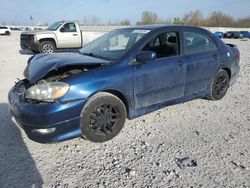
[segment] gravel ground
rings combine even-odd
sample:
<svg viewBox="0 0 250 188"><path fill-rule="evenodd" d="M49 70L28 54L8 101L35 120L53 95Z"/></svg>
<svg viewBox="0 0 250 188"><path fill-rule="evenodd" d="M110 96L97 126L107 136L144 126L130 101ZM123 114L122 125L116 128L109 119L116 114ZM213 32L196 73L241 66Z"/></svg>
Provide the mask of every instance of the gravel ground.
<svg viewBox="0 0 250 188"><path fill-rule="evenodd" d="M22 78L22 74L28 58L33 54L25 51L20 51L19 40L20 32L15 32L10 36L0 36L0 141L0 188L19 187L148 187L250 187L250 81L250 65L249 61L250 53L250 41L232 40L226 41L238 45L241 53L241 73L235 85L229 89L227 94L221 101L212 101L199 99L165 108L155 112L127 122L121 133L110 141L101 144L88 142L80 138L54 144L40 144L29 140L23 131L16 126L8 112L7 95L9 90L17 78Z"/></svg>

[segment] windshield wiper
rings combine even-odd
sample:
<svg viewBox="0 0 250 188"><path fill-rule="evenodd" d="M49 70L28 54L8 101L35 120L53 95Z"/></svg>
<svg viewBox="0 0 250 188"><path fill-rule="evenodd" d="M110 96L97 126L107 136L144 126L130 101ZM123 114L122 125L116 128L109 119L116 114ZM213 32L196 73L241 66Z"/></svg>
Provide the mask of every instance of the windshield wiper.
<svg viewBox="0 0 250 188"><path fill-rule="evenodd" d="M95 54L91 52L89 53L84 52L82 53L81 54L93 57L100 58L100 57Z"/></svg>
<svg viewBox="0 0 250 188"><path fill-rule="evenodd" d="M107 60L112 61L110 60L114 60L114 59L101 56L98 55L91 52L90 53L84 52L80 52L81 54L89 56L96 58Z"/></svg>

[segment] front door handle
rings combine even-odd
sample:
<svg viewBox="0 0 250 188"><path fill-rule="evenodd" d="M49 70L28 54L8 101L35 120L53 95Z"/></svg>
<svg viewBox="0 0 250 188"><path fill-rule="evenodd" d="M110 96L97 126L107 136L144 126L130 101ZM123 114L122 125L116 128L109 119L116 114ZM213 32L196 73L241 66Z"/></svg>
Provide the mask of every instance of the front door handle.
<svg viewBox="0 0 250 188"><path fill-rule="evenodd" d="M77 36L79 34L73 34L73 36Z"/></svg>
<svg viewBox="0 0 250 188"><path fill-rule="evenodd" d="M218 59L218 55L217 54L213 54L214 59L218 60L216 59Z"/></svg>
<svg viewBox="0 0 250 188"><path fill-rule="evenodd" d="M183 61L179 60L177 64L179 65L177 66L181 66L185 63Z"/></svg>

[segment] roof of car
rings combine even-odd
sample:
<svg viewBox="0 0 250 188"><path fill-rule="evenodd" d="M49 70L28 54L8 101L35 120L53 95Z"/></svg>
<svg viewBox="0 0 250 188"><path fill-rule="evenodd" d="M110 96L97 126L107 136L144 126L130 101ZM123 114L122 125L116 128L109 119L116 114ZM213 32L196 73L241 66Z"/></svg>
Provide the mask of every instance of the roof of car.
<svg viewBox="0 0 250 188"><path fill-rule="evenodd" d="M131 26L126 29L143 29L154 30L164 28L172 27L176 27L179 28L177 27L184 28L182 27L189 28L198 28L203 29L200 27L189 26L181 25L173 25L175 24L167 25L159 25L155 24L157 25L147 25Z"/></svg>

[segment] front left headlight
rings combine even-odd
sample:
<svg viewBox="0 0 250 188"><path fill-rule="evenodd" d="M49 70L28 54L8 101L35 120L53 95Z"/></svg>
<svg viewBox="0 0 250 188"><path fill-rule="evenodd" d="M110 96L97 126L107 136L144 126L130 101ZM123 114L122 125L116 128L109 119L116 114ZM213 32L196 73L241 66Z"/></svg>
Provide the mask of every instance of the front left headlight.
<svg viewBox="0 0 250 188"><path fill-rule="evenodd" d="M31 87L26 91L25 96L26 99L30 99L35 100L47 102L52 102L56 99L63 96L67 93L69 89L69 85L67 83L61 82L45 82L47 83L43 83L35 85Z"/></svg>

